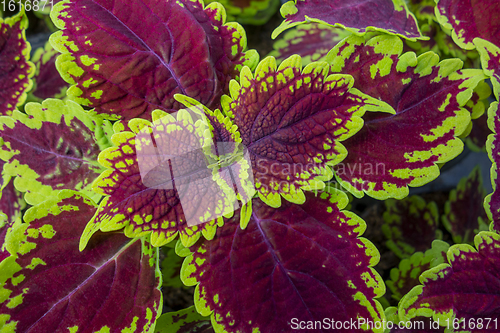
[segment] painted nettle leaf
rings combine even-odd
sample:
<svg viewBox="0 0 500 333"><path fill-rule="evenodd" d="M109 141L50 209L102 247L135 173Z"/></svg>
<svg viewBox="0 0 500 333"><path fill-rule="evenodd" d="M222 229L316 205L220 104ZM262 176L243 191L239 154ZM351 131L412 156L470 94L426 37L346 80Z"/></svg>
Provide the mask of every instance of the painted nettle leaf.
<svg viewBox="0 0 500 333"><path fill-rule="evenodd" d="M500 278L498 268L500 261L500 234L482 231L474 238L475 248L466 244L452 245L447 252L448 262L437 266L423 273L420 278L422 284L413 288L399 303L399 319L408 320L419 316L432 317L435 322L439 319L442 326L454 327L456 331L479 332L498 332L498 319L500 315L499 298Z"/></svg>
<svg viewBox="0 0 500 333"><path fill-rule="evenodd" d="M439 62L439 57L434 52L427 52L417 57L412 51L401 55L403 47L401 40L395 36L378 36L367 41L362 37L350 36L331 50L327 58L333 72L339 72L352 75L354 79L354 87L373 97L386 102L394 109L392 113L369 113L364 116L364 127L354 136L343 142L349 153L346 159L334 168L336 179L356 197L362 197L366 192L369 196L382 200L390 197L400 199L406 197L409 192L408 186L421 186L435 179L439 174L439 167L435 164L447 162L457 156L463 149L463 143L457 136L461 135L469 125L471 116L463 107L471 97L474 89L484 78L482 71L475 69L461 70L463 62L458 59L447 59Z"/></svg>
<svg viewBox="0 0 500 333"><path fill-rule="evenodd" d="M376 31L399 35L410 40L414 40L422 38L418 25L414 16L408 9L404 0L386 0L364 1L351 0L347 1L339 0L294 0L286 2L281 8L280 11L285 20L274 31L272 35L273 40L283 31L303 23L315 22L329 25L345 29L356 34L361 35L369 31Z"/></svg>
<svg viewBox="0 0 500 333"><path fill-rule="evenodd" d="M474 40L475 47L476 46L481 58L481 64L485 74L491 78L494 94L497 100L500 98L500 46L493 44L486 40L479 38Z"/></svg>
<svg viewBox="0 0 500 333"><path fill-rule="evenodd" d="M449 247L448 243L438 240L434 240L432 244L432 248L424 252L416 252L409 257L402 260L397 268L390 269L390 280L385 281L387 286L391 292L391 297L398 301L414 287L419 285L419 277L421 273L440 264L447 262L446 253Z"/></svg>
<svg viewBox="0 0 500 333"><path fill-rule="evenodd" d="M400 200L390 199L385 201L386 210L383 215L385 223L382 226L382 231L388 240L386 244L398 257L403 258L408 257L416 251L424 251L430 248L434 239L441 239L443 233L438 229L439 223L439 215L437 206L435 202L431 202L427 203L422 197L415 195Z"/></svg>
<svg viewBox="0 0 500 333"><path fill-rule="evenodd" d="M12 17L3 19L0 16L0 115L11 115L17 107L25 102L27 96L27 92L32 88L33 83L31 79L35 72L35 68L32 62L29 61L31 46L26 40L25 35L25 31L28 25L28 19L22 9L18 14Z"/></svg>
<svg viewBox="0 0 500 333"><path fill-rule="evenodd" d="M415 16L419 21L423 21L429 23L435 20L435 0L408 0L406 2L410 10Z"/></svg>
<svg viewBox="0 0 500 333"><path fill-rule="evenodd" d="M23 199L22 193L17 190L14 186L13 178L6 176L4 179L0 180L1 187L0 198L0 213L6 214L6 219L9 223L13 223L17 218L22 216L21 211L26 207L26 203ZM6 162L0 161L0 171L3 166Z"/></svg>
<svg viewBox="0 0 500 333"><path fill-rule="evenodd" d="M392 324L392 328L386 329L383 333L447 333L444 327L438 325L437 322L433 322L430 318L423 317L419 317L413 318L408 321L404 321L400 320L398 313L398 309L395 307L389 307L385 309L386 319L389 326L389 322L393 323Z"/></svg>
<svg viewBox="0 0 500 333"><path fill-rule="evenodd" d="M420 24L420 28L423 35L430 38L427 40L418 40L414 41L404 40L405 45L404 51L414 51L418 56L426 52L431 51L435 52L439 54L440 51L439 46L437 43L437 36L440 32L439 26L436 24L430 23Z"/></svg>
<svg viewBox="0 0 500 333"><path fill-rule="evenodd" d="M476 166L468 176L461 179L456 189L452 190L449 195L449 199L445 205L445 211L442 217L443 226L451 233L454 243L473 243L475 234L479 232L488 230L488 220L483 206L484 198L486 195L479 166Z"/></svg>
<svg viewBox="0 0 500 333"><path fill-rule="evenodd" d="M212 134L209 130L209 122L206 124L192 117L194 106L171 115L159 110L152 112L153 122L138 118L128 121L128 127L131 131L119 131L120 123L114 127L116 133L110 138L114 146L102 151L99 156L99 163L107 168L96 180L93 184L94 191L106 197L102 200L96 213L85 229L80 246L82 250L95 231L112 231L124 228L125 235L132 238L151 234L151 243L155 246L162 246L172 241L178 234L184 246L192 246L203 234L206 239L213 239L217 226L222 226L223 221L222 216L212 219L204 220L208 223L188 225L189 218L193 215L205 217L210 203L214 198L213 188L205 184L204 179L213 179L212 172L204 166L206 155L190 148L191 140L199 140L204 150L212 140ZM218 112L214 112L210 115L220 120L234 142L241 142L234 126ZM234 210L233 201L223 200L216 208L220 208L223 216L230 216ZM143 156L153 156L152 167L145 171L141 169L140 160ZM242 169L235 172L238 185L248 180L248 171ZM181 198L187 196L196 207L187 214L185 205L181 205ZM173 151L171 146L165 143L168 141L182 144ZM210 151L215 162L225 156ZM162 159L158 165L157 157ZM142 160L143 165L149 161ZM162 148L159 143L165 144ZM219 177L218 181L223 182Z"/></svg>
<svg viewBox="0 0 500 333"><path fill-rule="evenodd" d="M456 44L452 37L451 37L442 30L438 28L439 29L435 37L440 52L442 56L447 58L452 57L458 58L465 62L465 66L472 64L472 65L476 65L476 60L479 56L476 50L467 50L463 49ZM469 68L476 68L480 66L469 66Z"/></svg>
<svg viewBox="0 0 500 333"><path fill-rule="evenodd" d="M498 113L499 103L494 101L491 105L488 111L488 127L493 133L489 135L486 143L486 147L489 157L492 162L491 171L491 180L493 192L486 197L484 203L484 207L491 223L490 229L500 233L500 196L498 182L499 181L498 174L498 169L500 165L500 144L499 140L500 126L500 118Z"/></svg>
<svg viewBox="0 0 500 333"><path fill-rule="evenodd" d="M214 330L210 321L210 318L201 316L196 310L194 306L175 312L171 312L161 315L156 324L154 333L214 333Z"/></svg>
<svg viewBox="0 0 500 333"><path fill-rule="evenodd" d="M9 221L9 219L5 213L0 213L0 262L11 255L9 253L6 249L5 246L5 238L9 228L11 228L14 223Z"/></svg>
<svg viewBox="0 0 500 333"><path fill-rule="evenodd" d="M478 57L477 51L465 50L458 45L457 45L451 36L441 29L435 14L435 4L434 0L410 0L407 5L415 15L419 21L422 33L431 39L424 41L419 40L414 42L406 41L406 44L416 51L418 56L423 51L432 51L438 53L443 58L455 57L467 62Z"/></svg>
<svg viewBox="0 0 500 333"><path fill-rule="evenodd" d="M63 190L56 196L29 209L24 216L24 223L18 223L7 233L6 246L11 255L0 263L0 326L4 332L150 332L161 311L162 295L159 289L161 278L158 267L158 249L154 248L143 238L130 239L119 233L95 235L83 253L78 250L79 237L87 222L95 212L96 206L90 199L73 191Z"/></svg>
<svg viewBox="0 0 500 333"><path fill-rule="evenodd" d="M350 35L351 33L346 30L317 23L310 23L296 26L288 31L277 41L273 45L274 50L268 56L275 56L278 65L284 60L292 55L297 54L301 56L303 66L315 61L324 61L329 51L339 42Z"/></svg>
<svg viewBox="0 0 500 333"><path fill-rule="evenodd" d="M454 58L458 58L464 62L464 68L479 68L479 54L474 50L464 50L457 45L449 35L442 31L439 25L435 23L425 24L421 26L421 30L424 35L430 37L430 39L425 41L420 40L413 42L409 41L405 41L406 46L405 51L414 51L418 56L429 51L433 51L439 55L441 59Z"/></svg>
<svg viewBox="0 0 500 333"><path fill-rule="evenodd" d="M101 197L92 191L91 187L93 180L97 178L103 169L96 160L100 151L110 145L109 138L112 133L112 128L109 122L93 116L83 110L81 106L71 101L64 102L56 99L47 99L42 104L34 103L28 103L25 107L26 114L15 111L11 117L0 117L0 158L6 162L3 173L13 177L17 176L13 183L20 192L26 192L25 197L26 202L32 205L42 202L57 191L63 189L69 189L81 191L96 200Z"/></svg>
<svg viewBox="0 0 500 333"><path fill-rule="evenodd" d="M295 55L285 60L277 67L274 57L268 57L260 62L253 75L248 67L244 67L240 74L240 82L231 81L230 88L231 96L224 95L221 101L224 112L238 128L243 145L247 148L250 156L255 184L259 197L270 206L279 208L282 198L301 205L306 199L302 190L324 189L324 181L330 180L333 175L330 167L342 161L347 156L347 151L341 143L359 131L363 125L361 117L366 111L377 110L388 112L391 108L385 103L364 94L352 87L354 83L351 75L329 74L329 65L325 62L317 62L309 64L302 69L300 56Z"/></svg>
<svg viewBox="0 0 500 333"><path fill-rule="evenodd" d="M208 125L212 134L214 146L219 142L241 142L240 135L236 126L228 116L218 109L214 111L210 110L199 102L187 96L179 94L176 94L174 97L177 101L183 104L187 109L196 114L201 114L208 119ZM217 147L214 148L217 152Z"/></svg>
<svg viewBox="0 0 500 333"><path fill-rule="evenodd" d="M430 51L436 52L441 58L458 58L465 62L464 67L467 68L477 68L475 59L479 57L475 50L465 50L458 46L450 36L442 30L440 26L437 22L437 18L434 14L434 0L425 0L416 4L416 11L413 11L419 20L421 32L425 36L430 38L427 40L422 40L412 41L406 40L405 44L412 49L419 55L425 52ZM418 12L420 9L421 11L420 18ZM412 8L410 2L408 7Z"/></svg>
<svg viewBox="0 0 500 333"><path fill-rule="evenodd" d="M16 190L13 184L13 179L7 177L1 182L3 182L0 195L1 195L0 202L0 262L9 255L4 245L5 237L9 228L19 219L22 217L21 211L26 207L26 204L22 197L22 193ZM3 162L0 164L3 166Z"/></svg>
<svg viewBox="0 0 500 333"><path fill-rule="evenodd" d="M280 0L222 0L217 2L222 4L226 10L228 21L236 21L242 24L261 25L266 23L277 11L280 5ZM214 0L205 1L208 4L214 2Z"/></svg>
<svg viewBox="0 0 500 333"><path fill-rule="evenodd" d="M101 0L66 0L57 4L51 13L51 17L58 28L63 29L51 35L51 42L54 48L63 54L57 58L56 65L63 78L72 85L68 90L68 96L83 105L95 107L95 112L127 120L137 117L150 118L152 110L159 109L169 112L177 111L182 106L172 97L178 93L187 95L212 108L217 108L222 94L227 93L229 81L237 76L237 70L244 64L255 65L259 58L255 51L244 52L246 45L245 31L238 23L226 22L225 10L220 3L212 3L205 7L202 1L170 0L161 5L151 0L144 1L134 0L112 2Z"/></svg>
<svg viewBox="0 0 500 333"><path fill-rule="evenodd" d="M486 151L486 144L487 138L491 132L487 125L488 117L486 113L478 118L472 121L473 125L471 130L465 141L467 146L471 151L478 152L482 152Z"/></svg>
<svg viewBox="0 0 500 333"><path fill-rule="evenodd" d="M483 115L488 108L489 107L489 103L488 99L491 95L492 91L488 83L484 81L480 81L474 90L472 96L469 100L464 107L467 110L471 113L471 117L473 120L478 118Z"/></svg>
<svg viewBox="0 0 500 333"><path fill-rule="evenodd" d="M180 279L180 272L182 264L183 259L175 253L175 248L169 248L165 246L162 249L165 256L161 263L161 267L163 286L179 288L183 286L182 282Z"/></svg>
<svg viewBox="0 0 500 333"><path fill-rule="evenodd" d="M475 48L474 39L478 37L489 41L496 45L500 46L500 35L497 33L500 28L500 2L493 0L482 0L478 1L470 0L436 0L437 4L435 13L439 22L445 31L450 33L453 39L460 47L470 50Z"/></svg>
<svg viewBox="0 0 500 333"><path fill-rule="evenodd" d="M195 307L202 316L210 316L215 332L291 332L299 321L310 321L334 318L338 321L363 319L379 322L384 319L382 306L374 298L384 295L385 287L378 273L372 267L379 261L379 254L374 245L366 239L359 237L367 227L364 221L350 211L341 211L348 203L347 194L331 188L330 192L306 193L307 199L301 206L285 201L279 209L271 208L257 198L253 199L251 216L245 231L239 227L239 210L218 230L215 238L187 249L178 249L177 253L186 256L181 273L181 278L186 286L195 285Z"/></svg>
<svg viewBox="0 0 500 333"><path fill-rule="evenodd" d="M468 128L460 135L460 138L465 139L466 146L473 151L479 152L484 150L487 137L491 132L488 128L487 121L487 115L485 111L488 109L490 103L489 98L492 92L490 86L487 82L483 81L477 85L470 99L463 108L470 112L472 120L469 124Z"/></svg>
<svg viewBox="0 0 500 333"><path fill-rule="evenodd" d="M37 10L33 1L7 2L0 11L0 333L226 333L331 332L500 332L500 199L497 170L500 166L500 0L51 0ZM466 145L490 155L493 193L486 196L478 166L449 192L409 196L411 187L422 187L439 177L441 167L458 156ZM257 51L247 49L248 43L268 53L272 42L262 38L274 28L271 38L280 36L262 62ZM39 32L53 31L48 42L37 40ZM44 46L31 53L30 39ZM284 21L275 25L279 4Z"/></svg>
<svg viewBox="0 0 500 333"><path fill-rule="evenodd" d="M34 54L32 60L36 67L36 71L33 79L34 83L34 87L30 94L31 99L42 101L42 100L50 98L63 98L68 87L68 83L63 80L56 67L56 59L59 54L56 50L53 49L48 41L42 49L42 47L37 49Z"/></svg>

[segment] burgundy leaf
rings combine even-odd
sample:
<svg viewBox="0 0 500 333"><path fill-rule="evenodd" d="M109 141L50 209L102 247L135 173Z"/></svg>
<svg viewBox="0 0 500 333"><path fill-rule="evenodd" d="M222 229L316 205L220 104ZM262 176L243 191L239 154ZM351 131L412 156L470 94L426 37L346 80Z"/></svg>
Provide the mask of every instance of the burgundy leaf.
<svg viewBox="0 0 500 333"><path fill-rule="evenodd" d="M495 45L488 41L478 38L474 40L475 47L476 46L481 58L481 64L484 71L486 75L490 77L493 87L494 95L498 101L500 98L500 45Z"/></svg>
<svg viewBox="0 0 500 333"><path fill-rule="evenodd" d="M282 38L275 42L273 46L274 50L268 55L275 57L278 64L296 53L302 57L302 65L304 66L314 61L324 61L329 51L340 41L351 34L347 31L339 28L335 28L317 23L310 23L297 26L286 33Z"/></svg>
<svg viewBox="0 0 500 333"><path fill-rule="evenodd" d="M398 301L414 287L419 284L419 278L421 273L429 269L447 261L446 252L450 246L447 243L439 240L434 240L432 243L432 248L424 252L417 252L411 255L411 257L401 260L398 267L390 270L390 279L385 282L392 293L391 297Z"/></svg>
<svg viewBox="0 0 500 333"><path fill-rule="evenodd" d="M0 16L0 115L11 115L18 105L23 104L26 99L26 92L30 90L33 84L31 78L35 71L34 65L29 60L29 56L31 48L25 37L25 30L28 25L28 19L24 13L24 9L14 17L2 19Z"/></svg>
<svg viewBox="0 0 500 333"><path fill-rule="evenodd" d="M474 49L473 39L478 37L489 41L500 47L500 2L496 0L438 0L436 13L438 20L444 29L449 31L452 30L452 36L455 42L461 47L467 49Z"/></svg>
<svg viewBox="0 0 500 333"><path fill-rule="evenodd" d="M0 262L9 255L8 251L4 248L5 237L9 228L13 225L15 221L21 217L21 210L25 208L26 204L23 199L21 193L14 188L13 180L9 176L0 181L8 184L2 184L0 203ZM0 171L4 163L2 161Z"/></svg>
<svg viewBox="0 0 500 333"><path fill-rule="evenodd" d="M28 210L24 217L25 223L17 223L7 236L7 249L12 255L0 263L2 274L0 278L0 317L3 321L3 329L12 332L60 332L64 331L88 333L101 330L109 332L147 332L153 326L161 308L162 297L159 288L161 278L157 269L158 252L143 239L130 239L119 233L106 234L100 233L95 235L84 252L79 252L78 245L80 236L87 222L97 210L92 201L72 191L61 191L58 198L52 198Z"/></svg>
<svg viewBox="0 0 500 333"><path fill-rule="evenodd" d="M439 215L437 206L434 202L426 203L424 199L419 196L414 195L400 200L389 199L385 201L386 209L383 216L385 221L382 230L388 239L387 245L398 257L403 258L408 257L416 251L424 251L430 248L433 240L441 238L441 232L438 228L439 220Z"/></svg>
<svg viewBox="0 0 500 333"><path fill-rule="evenodd" d="M385 309L385 313L387 321L387 327L388 329L383 332L388 333L445 333L445 327L440 325L439 326L439 322L423 316L414 318L408 321L401 321L398 316L397 307L389 307Z"/></svg>
<svg viewBox="0 0 500 333"><path fill-rule="evenodd" d="M412 52L401 55L402 42L395 36L379 36L366 41L362 37L352 36L335 46L327 57L334 71L350 74L355 78L354 87L373 97L386 102L394 108L396 114L380 113L369 113L364 116L365 125L356 135L343 142L349 153L346 159L334 168L338 180L355 195L361 197L364 192L377 199L395 198L400 199L408 195L409 191L408 186L421 186L435 179L439 174L439 167L435 164L446 162L457 156L463 150L463 142L456 137L463 133L470 122L470 113L462 108L470 98L473 90L484 77L481 70L461 70L462 62L457 59L450 59L439 62L439 57L431 52L423 54L417 58Z"/></svg>
<svg viewBox="0 0 500 333"><path fill-rule="evenodd" d="M49 98L62 98L67 90L68 84L62 78L56 67L56 59L59 53L53 49L49 42L47 42L44 47L36 50L32 60L36 67L36 71L33 80L35 84L34 90L30 93L36 98L42 100Z"/></svg>
<svg viewBox="0 0 500 333"><path fill-rule="evenodd" d="M153 112L153 123L142 119L132 119L127 126L131 131L119 131L125 128L121 122L114 126L115 133L111 139L115 147L110 147L99 154L99 161L106 169L93 183L94 192L107 196L101 201L98 211L89 223L82 236L81 249L96 230L109 231L124 229L125 235L133 238L151 234L151 243L155 246L163 246L179 236L185 246L190 246L196 242L202 234L209 239L213 238L217 225L222 226L222 217L215 218L206 223L190 225L182 205L179 190L186 192L193 188L197 190L189 199L191 203L195 203L195 209L202 210L211 204L214 198L212 189L195 184L192 179L205 179L201 176L212 177L212 171L207 175L207 168L201 168L206 162L204 154L196 154L176 160L181 170L171 173L169 168L172 158L165 159L149 170L150 181L155 182L154 174L163 182L168 182L172 186L158 187L144 181L140 167L139 156L148 156L147 147L155 147L151 138L139 136L154 129L158 135L168 136L174 141L186 144L185 139L197 141L200 132L205 136L205 125L190 118L188 110L184 109L174 114L178 118L159 110ZM166 130L170 122L175 123L175 130ZM165 175L173 175L171 179L165 180ZM142 144L136 146L136 139ZM210 137L201 139L211 141ZM220 112L212 114L222 116ZM186 174L193 177L185 177Z"/></svg>
<svg viewBox="0 0 500 333"><path fill-rule="evenodd" d="M473 243L474 237L480 230L488 230L486 213L483 206L484 199L486 192L484 188L481 174L479 166L476 166L470 174L470 175L460 180L458 186L450 192L449 199L445 205L445 213L442 217L443 224L451 234L455 243Z"/></svg>
<svg viewBox="0 0 500 333"><path fill-rule="evenodd" d="M492 221L491 228L495 231L500 233L500 190L498 174L498 169L500 166L500 144L499 140L500 126L500 118L498 112L498 102L493 102L488 111L488 127L494 133L489 135L486 145L486 149L492 162L491 173L491 180L493 189L493 193L489 194L485 199L484 206L490 220Z"/></svg>

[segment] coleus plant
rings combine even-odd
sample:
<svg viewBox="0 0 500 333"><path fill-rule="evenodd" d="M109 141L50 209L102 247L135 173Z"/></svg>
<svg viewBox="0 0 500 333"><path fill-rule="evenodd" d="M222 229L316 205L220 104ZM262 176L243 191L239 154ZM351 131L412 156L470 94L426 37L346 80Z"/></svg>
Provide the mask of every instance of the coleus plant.
<svg viewBox="0 0 500 333"><path fill-rule="evenodd" d="M377 0L361 4L357 1L293 0L280 7L284 20L272 36L292 28L263 61L256 50L248 50L246 32L240 24L227 21L277 5L272 1L204 3L200 0L127 1L63 0L54 5L49 15L56 29L47 44L30 58L30 46L25 37L28 20L24 10L0 20L0 113L0 156L2 167L0 209L0 332L253 332L330 331L340 321L340 330L384 332L383 322L406 323L429 318L426 323L453 331L497 330L498 306L499 211L497 183L499 117L498 102L493 102L484 116L490 89L484 79L490 78L496 100L500 91L500 44L494 32L500 18L499 2L487 0L472 2ZM477 169L452 192L441 217L437 204L409 195L410 188L425 185L439 176L441 166L459 155L470 132L480 150L487 132L470 120L479 119L493 131L485 145L492 161L493 193L486 197L485 212L480 209L484 194ZM350 198L367 196L386 201L383 231L388 238L387 247L403 260L391 272L387 285L398 307L387 307L385 276L376 270L381 250L363 235L368 223L348 209ZM194 306L174 312L164 311L162 287L179 287L194 286ZM221 201L216 219L206 205L211 193L193 184L204 175L226 190L239 190L231 202ZM182 200L185 188L194 188L200 216L211 217L192 225ZM187 145L188 138L202 144L202 153L162 151L161 138ZM146 182L139 155L157 150L158 163ZM265 14L245 23L263 23L270 15ZM457 245L440 241L444 230ZM173 161L178 161L179 172L172 174ZM211 161L202 169L195 160ZM219 175L230 171L228 180Z"/></svg>

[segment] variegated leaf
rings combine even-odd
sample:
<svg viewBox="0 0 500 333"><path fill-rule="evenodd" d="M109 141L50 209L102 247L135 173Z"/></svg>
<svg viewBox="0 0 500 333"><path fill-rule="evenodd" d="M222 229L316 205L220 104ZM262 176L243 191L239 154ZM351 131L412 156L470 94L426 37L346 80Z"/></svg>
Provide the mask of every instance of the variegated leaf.
<svg viewBox="0 0 500 333"><path fill-rule="evenodd" d="M297 326L299 322L305 323L332 317L337 321L348 321L363 318L376 323L380 327L384 317L381 304L373 298L381 297L385 289L380 277L372 267L378 262L379 255L373 244L360 236L366 228L364 222L351 212L341 210L348 204L347 195L340 191L315 193L306 193L307 199L302 206L286 202L278 209L271 208L258 199L254 199L252 212L246 229L241 229L237 211L232 219L226 220L223 228L219 228L214 239L200 243L188 249L178 246L177 253L187 256L182 267L181 278L186 285L195 285L195 307L202 316L210 316L215 332L290 332L294 330L304 331L305 325ZM373 329L366 324L356 331L383 332L380 328ZM345 328L342 332L354 332Z"/></svg>
<svg viewBox="0 0 500 333"><path fill-rule="evenodd" d="M445 205L445 211L442 217L443 224L451 234L455 243L473 243L475 234L479 232L488 230L487 219L486 213L483 207L484 199L486 195L479 166L476 166L468 176L461 179L456 189L452 190L449 195L449 199Z"/></svg>
<svg viewBox="0 0 500 333"><path fill-rule="evenodd" d="M168 0L161 4L151 0L142 1L134 0L111 2L103 0L67 0L58 3L50 14L57 28L63 29L51 35L51 42L54 48L63 54L58 57L56 64L63 78L72 85L67 94L80 104L95 107L96 112L127 120L137 117L150 118L152 110L159 109L169 112L177 111L181 106L173 97L177 92L194 98L210 107L218 107L222 93L227 93L229 81L236 76L238 68L244 64L255 65L259 58L255 51L246 52L246 34L238 23L226 23L226 14L221 4L215 2L205 7L202 0Z"/></svg>
<svg viewBox="0 0 500 333"><path fill-rule="evenodd" d="M268 56L275 56L278 65L284 60L297 53L302 59L302 67L310 63L316 61L324 61L328 53L337 43L351 34L350 32L339 28L334 28L330 26L317 23L309 23L300 25L291 29L280 39L273 44L274 50Z"/></svg>
<svg viewBox="0 0 500 333"><path fill-rule="evenodd" d="M500 258L500 235L492 232L482 232L475 236L475 248L467 244L452 245L447 252L448 262L437 266L423 273L420 278L421 285L414 287L399 303L399 318L405 321L421 316L432 317L434 321L439 321L443 327L447 323L458 331L475 332L497 332L499 328L498 318L500 317L500 283L498 267ZM453 322L460 325L452 326Z"/></svg>
<svg viewBox="0 0 500 333"><path fill-rule="evenodd" d="M457 156L463 150L463 143L458 137L468 128L471 116L469 112L463 108L472 96L473 90L485 77L480 70L461 70L462 62L457 59L449 59L439 62L439 57L431 51L417 57L411 52L402 54L402 42L396 36L379 36L366 41L362 37L352 36L335 46L327 57L333 71L350 74L354 77L354 87L371 96L386 102L395 110L393 114L383 113L369 113L364 116L365 125L356 135L348 139L344 143L349 153L345 160L334 168L337 180L358 198L365 193L377 199L395 198L400 199L408 195L409 191L408 186L421 186L435 179L439 174L437 163L447 162Z"/></svg>
<svg viewBox="0 0 500 333"><path fill-rule="evenodd" d="M0 263L0 331L5 332L75 332L83 333L100 332L150 332L161 311L162 295L159 289L161 278L158 268L158 250L154 248L144 239L130 239L119 233L95 235L84 252L78 250L79 237L87 222L95 212L96 206L91 200L72 191L64 190L54 197L29 209L24 216L24 223L16 223L6 236L7 249L11 255Z"/></svg>
<svg viewBox="0 0 500 333"><path fill-rule="evenodd" d="M419 284L419 278L421 273L429 269L447 261L446 253L449 247L448 243L438 240L434 240L432 244L432 248L424 252L416 252L408 258L402 259L397 268L390 269L390 279L386 283L392 294L391 297L398 301L414 287Z"/></svg>
<svg viewBox="0 0 500 333"><path fill-rule="evenodd" d="M416 251L424 251L430 248L434 239L441 239L443 233L438 229L439 221L439 215L437 206L435 202L428 203L420 196L414 195L401 200L389 199L385 201L386 209L383 215L385 223L382 227L382 230L388 240L386 244L398 257L403 258L408 257Z"/></svg>

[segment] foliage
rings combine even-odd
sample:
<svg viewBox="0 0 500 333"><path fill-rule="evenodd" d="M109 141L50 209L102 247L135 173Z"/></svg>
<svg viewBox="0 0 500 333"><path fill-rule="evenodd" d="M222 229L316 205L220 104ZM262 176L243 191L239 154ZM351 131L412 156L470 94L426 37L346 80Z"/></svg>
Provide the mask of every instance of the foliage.
<svg viewBox="0 0 500 333"><path fill-rule="evenodd" d="M16 107L24 102L27 96L26 92L31 89L33 84L31 78L35 74L35 69L33 63L29 61L30 45L26 40L25 35L25 30L28 25L28 20L23 11L13 17L4 19L0 19L0 51L0 67L2 75L0 81L0 102L0 115L8 115L12 114Z"/></svg>
<svg viewBox="0 0 500 333"><path fill-rule="evenodd" d="M439 57L432 52L427 52L417 57L411 52L402 54L402 42L396 37L375 37L367 41L357 36L351 36L333 48L327 58L332 65L332 70L353 75L355 82L354 87L389 104L392 109L391 114L375 113L365 117L365 125L358 134L344 143L349 153L341 166L336 167L336 179L353 194L359 197L363 196L363 192L377 199L395 198L400 200L409 194L408 186L421 186L435 179L439 174L437 163L447 162L462 151L464 143L456 137L464 132L470 121L470 112L463 108L471 96L473 90L482 78L480 71L473 69L461 70L462 62L457 59L450 59L439 62Z"/></svg>
<svg viewBox="0 0 500 333"><path fill-rule="evenodd" d="M411 255L411 257L401 260L398 267L391 270L390 275L390 280L386 281L387 286L390 290L392 294L391 297L399 301L403 296L415 286L419 284L418 279L421 273L446 261L446 252L450 246L446 242L435 240L432 244L432 248L424 252L416 252Z"/></svg>
<svg viewBox="0 0 500 333"><path fill-rule="evenodd" d="M230 21L236 21L242 24L247 24L260 25L264 24L275 14L279 7L280 1L278 0L221 0L220 3L225 7L227 14L227 19ZM206 4L216 1L210 0Z"/></svg>
<svg viewBox="0 0 500 333"><path fill-rule="evenodd" d="M283 31L299 24L309 22L316 22L344 28L349 31L359 34L363 34L368 31L381 31L398 35L411 40L415 40L422 37L414 16L408 9L404 1L400 0L378 0L361 4L356 1L349 1L346 3L340 0L329 1L325 0L295 0L287 2L283 5L280 11L282 15L285 19L282 23L273 33L273 38ZM376 11L369 7L377 7Z"/></svg>
<svg viewBox="0 0 500 333"><path fill-rule="evenodd" d="M3 330L14 330L25 331L31 329L42 331L56 331L68 327L76 331L105 329L114 331L140 327L143 331L148 331L154 324L161 302L162 296L158 288L161 278L157 269L158 249L153 248L145 239L129 239L120 234L100 235L93 239L86 252L78 252L79 237L87 221L95 212L95 205L90 199L70 191L61 191L57 196L27 210L24 216L24 223L15 223L6 235L6 248L11 255L0 263L2 273L2 295L0 307Z"/></svg>
<svg viewBox="0 0 500 333"><path fill-rule="evenodd" d="M304 66L314 61L322 61L326 60L326 56L331 49L339 42L346 37L348 37L351 33L345 30L340 29L317 23L304 24L299 25L291 29L281 38L273 44L274 50L268 55L275 57L278 64L287 58L295 54L301 55L302 65Z"/></svg>
<svg viewBox="0 0 500 333"><path fill-rule="evenodd" d="M253 331L274 332L288 329L288 320L296 315L299 321L313 321L334 316L342 320L348 320L353 316L378 321L383 318L382 306L373 298L381 296L385 290L381 277L372 267L379 261L378 252L371 242L359 237L367 226L360 218L349 212L341 211L349 201L344 193L333 190L332 194L324 191L319 197L309 193L304 205L285 203L278 209L273 209L258 199L254 199L252 214L246 230L239 227L237 216L225 221L224 228L219 228L215 240L183 251L187 256L181 271L181 278L186 285L197 285L195 293L195 306L202 315L210 316L216 331ZM293 307L275 307L282 302L297 304ZM251 246L252 252L246 251ZM229 278L233 283L227 284ZM253 274L247 273L250 268Z"/></svg>
<svg viewBox="0 0 500 333"><path fill-rule="evenodd" d="M36 67L36 71L33 79L34 83L34 87L29 96L29 100L40 101L50 98L64 98L68 85L57 72L56 63L56 59L59 54L48 41L43 48L41 47L37 49L33 55L32 61Z"/></svg>
<svg viewBox="0 0 500 333"><path fill-rule="evenodd" d="M446 202L444 214L442 218L443 223L446 228L452 235L454 243L473 243L473 235L479 232L488 230L486 213L483 207L484 198L486 194L483 185L480 169L477 166L468 177L462 179L459 183L457 189L451 190L449 200Z"/></svg>
<svg viewBox="0 0 500 333"><path fill-rule="evenodd" d="M255 62L256 52L245 54L246 42L245 32L239 24L233 23L226 24L224 8L216 2L206 7L200 1L166 1L165 6L158 6L153 0L146 3L138 1L119 2L116 7L104 1L97 2L73 1L59 2L50 13L55 25L60 29L50 37L54 48L64 55L59 56L56 64L63 78L72 85L67 94L81 104L95 107L95 112L107 114L114 118L149 117L154 109L177 110L181 107L173 98L173 94L180 93L190 96L211 107L218 107L221 94L228 92L228 85L238 66ZM135 11L135 15L129 15L131 7ZM149 16L147 22L142 19Z"/></svg>
<svg viewBox="0 0 500 333"><path fill-rule="evenodd" d="M498 281L497 268L499 235L492 232L482 232L475 236L475 248L467 244L453 245L447 252L448 262L437 266L423 273L420 278L422 284L413 288L402 300L399 305L400 318L409 319L418 316L432 316L434 320L440 319L444 324L448 319L452 322L456 319L462 323L456 328L464 328L470 330L485 330L496 331L495 323L482 322L482 318L498 318L498 308L496 304L497 294L495 290Z"/></svg>
<svg viewBox="0 0 500 333"><path fill-rule="evenodd" d="M499 1L489 0L372 0L293 0L281 5L282 24L272 27L279 0L162 0L60 0L42 9L27 1L1 10L0 26L0 332L150 332L165 333L330 332L454 332L499 331L500 307L500 203L499 190L500 76ZM446 165L467 147L490 155L492 192L487 195L478 166L440 201L437 194L410 195L413 188L428 184L445 172ZM53 30L49 40L31 54L29 24L31 29ZM274 28L273 39L288 29L265 58L272 41L264 41L253 50L246 47ZM193 305L170 309L171 291L190 295ZM374 210L358 208L377 199Z"/></svg>
<svg viewBox="0 0 500 333"><path fill-rule="evenodd" d="M382 230L388 240L386 244L398 257L403 258L408 257L416 251L424 251L430 248L433 240L441 238L441 233L438 228L439 216L437 205L433 202L427 203L424 199L419 196L411 196L401 200L385 200L386 210L383 215L385 223L382 227Z"/></svg>

